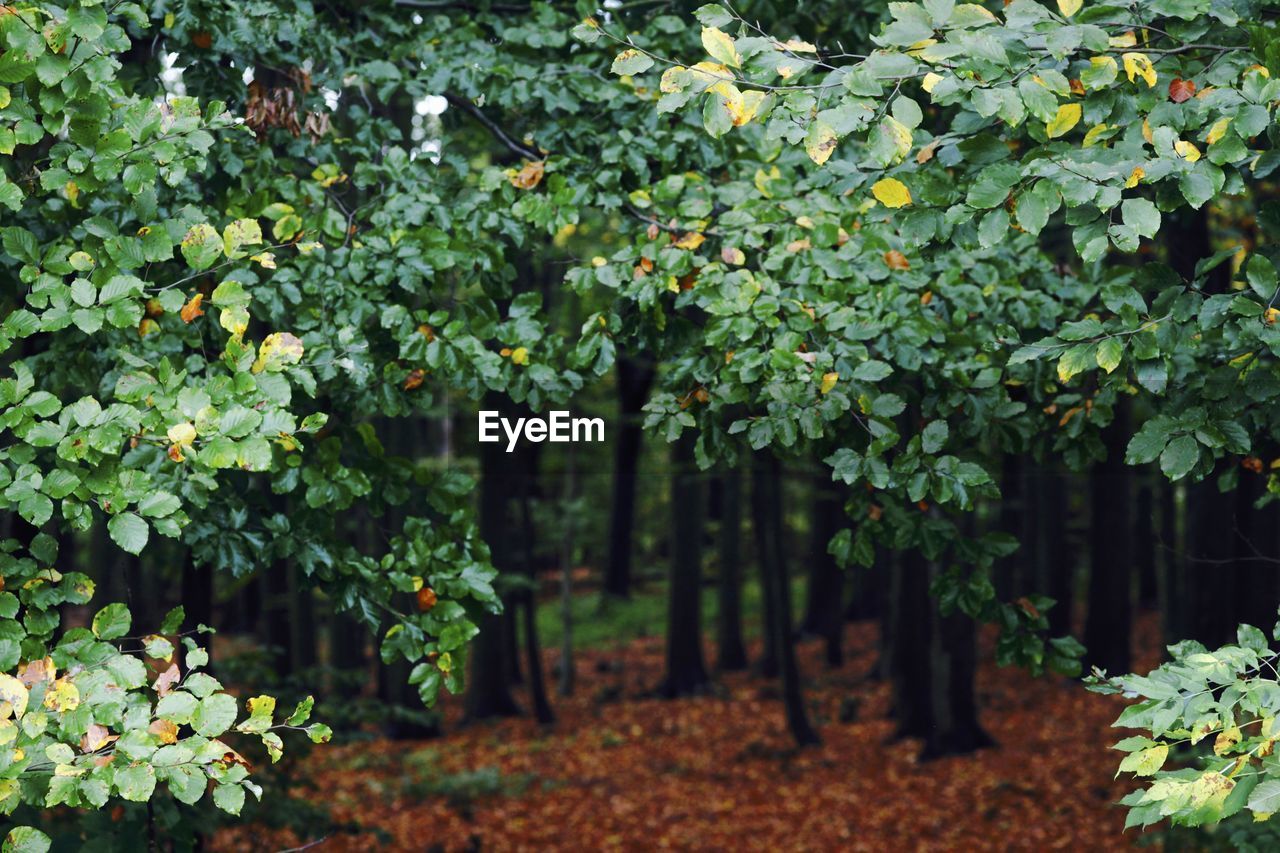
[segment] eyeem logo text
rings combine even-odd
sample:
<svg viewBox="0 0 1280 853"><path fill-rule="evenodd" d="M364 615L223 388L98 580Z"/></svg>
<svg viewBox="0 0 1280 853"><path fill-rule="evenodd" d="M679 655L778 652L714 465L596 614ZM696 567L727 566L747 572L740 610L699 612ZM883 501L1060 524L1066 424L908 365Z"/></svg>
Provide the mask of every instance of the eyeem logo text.
<svg viewBox="0 0 1280 853"><path fill-rule="evenodd" d="M604 419L572 417L568 411L551 411L546 418L540 417L518 418L513 421L502 417L498 411L482 410L478 412L478 433L480 442L490 443L502 441L504 435L507 442L506 452L512 452L521 438L534 443L549 441L555 443L576 442L604 442Z"/></svg>

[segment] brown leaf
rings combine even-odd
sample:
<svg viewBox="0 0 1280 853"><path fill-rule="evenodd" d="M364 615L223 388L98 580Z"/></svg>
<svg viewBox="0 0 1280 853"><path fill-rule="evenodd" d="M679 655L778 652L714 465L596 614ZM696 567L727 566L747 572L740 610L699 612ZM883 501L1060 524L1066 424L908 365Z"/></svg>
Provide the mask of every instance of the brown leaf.
<svg viewBox="0 0 1280 853"><path fill-rule="evenodd" d="M203 293L196 293L180 310L179 315L183 322L188 324L204 314L201 305L204 295Z"/></svg>
<svg viewBox="0 0 1280 853"><path fill-rule="evenodd" d="M18 680L29 688L43 681L50 681L54 679L56 671L51 658L47 657L30 661L24 666L19 669Z"/></svg>
<svg viewBox="0 0 1280 853"><path fill-rule="evenodd" d="M180 681L180 671L177 663L171 663L169 667L162 671L153 684L153 688L161 698L172 692L172 687Z"/></svg>
<svg viewBox="0 0 1280 853"><path fill-rule="evenodd" d="M112 735L107 727L93 722L88 728L80 741L81 752L88 753L95 752L119 739L117 735Z"/></svg>
<svg viewBox="0 0 1280 853"><path fill-rule="evenodd" d="M420 612L428 612L437 604L437 595L431 587L424 586L416 592L417 605Z"/></svg>
<svg viewBox="0 0 1280 853"><path fill-rule="evenodd" d="M408 391L416 389L422 385L425 377L425 371L422 369L414 369L407 376L403 384L404 390Z"/></svg>
<svg viewBox="0 0 1280 853"><path fill-rule="evenodd" d="M535 188L541 181L544 175L545 161L526 161L523 167L515 174L510 177L511 184L516 188L527 190Z"/></svg>
<svg viewBox="0 0 1280 853"><path fill-rule="evenodd" d="M883 255L883 259L887 266L892 270L906 270L910 269L909 261L903 253L897 250L890 250Z"/></svg>
<svg viewBox="0 0 1280 853"><path fill-rule="evenodd" d="M177 740L178 726L170 720L160 719L156 719L151 724L148 730L151 734L156 735L160 742L164 744L174 744Z"/></svg>
<svg viewBox="0 0 1280 853"><path fill-rule="evenodd" d="M1171 100L1175 103L1182 103L1188 100L1194 96L1197 87L1193 81L1183 79L1179 77L1170 82L1169 89L1169 95Z"/></svg>

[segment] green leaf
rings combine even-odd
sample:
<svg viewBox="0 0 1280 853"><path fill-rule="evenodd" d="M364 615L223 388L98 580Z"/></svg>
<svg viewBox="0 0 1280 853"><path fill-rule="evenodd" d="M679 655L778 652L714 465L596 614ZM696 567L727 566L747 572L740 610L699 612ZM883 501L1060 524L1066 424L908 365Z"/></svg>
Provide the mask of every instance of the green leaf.
<svg viewBox="0 0 1280 853"><path fill-rule="evenodd" d="M116 639L127 634L131 625L131 615L126 605L122 603L112 603L101 609L95 616L92 622L92 631L99 639L108 640Z"/></svg>
<svg viewBox="0 0 1280 853"><path fill-rule="evenodd" d="M239 815L245 800L245 792L243 787L237 783L219 784L213 790L213 801L217 807L233 815Z"/></svg>
<svg viewBox="0 0 1280 853"><path fill-rule="evenodd" d="M654 63L653 59L646 54L634 49L627 49L618 54L612 63L611 72L618 75L633 75L642 73L652 67Z"/></svg>
<svg viewBox="0 0 1280 853"><path fill-rule="evenodd" d="M121 548L130 554L139 554L147 544L149 537L149 529L147 523L137 515L131 512L126 512L111 517L107 525L111 539Z"/></svg>
<svg viewBox="0 0 1280 853"><path fill-rule="evenodd" d="M149 764L133 764L117 771L114 778L114 783L119 794L123 799L135 802L144 802L150 799L156 784L156 778L155 769Z"/></svg>
<svg viewBox="0 0 1280 853"><path fill-rule="evenodd" d="M237 714L237 706L235 698L226 693L216 693L201 700L193 716L192 725L197 734L210 738L219 736L228 730L235 721Z"/></svg>
<svg viewBox="0 0 1280 853"><path fill-rule="evenodd" d="M1199 458L1199 444L1193 436L1183 435L1172 440L1160 455L1160 464L1162 472L1173 481L1183 477L1193 469Z"/></svg>
<svg viewBox="0 0 1280 853"><path fill-rule="evenodd" d="M44 833L34 828L27 826L20 826L12 828L5 837L1 850L5 853L45 853L51 848L51 839Z"/></svg>
<svg viewBox="0 0 1280 853"><path fill-rule="evenodd" d="M189 266L196 270L203 270L209 268L221 255L223 247L223 242L217 231L205 222L191 227L181 242L181 251Z"/></svg>

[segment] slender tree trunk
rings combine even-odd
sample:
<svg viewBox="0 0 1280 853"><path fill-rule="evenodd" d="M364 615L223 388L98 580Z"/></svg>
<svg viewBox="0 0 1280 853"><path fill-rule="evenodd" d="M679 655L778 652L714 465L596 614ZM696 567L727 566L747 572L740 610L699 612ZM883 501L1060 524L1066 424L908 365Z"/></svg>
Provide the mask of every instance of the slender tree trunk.
<svg viewBox="0 0 1280 853"><path fill-rule="evenodd" d="M1236 602L1237 577L1234 496L1220 493L1214 477L1200 482L1189 484L1186 489L1186 563L1183 594L1192 597L1186 611L1186 638L1196 639L1213 648L1234 638L1236 625L1233 612Z"/></svg>
<svg viewBox="0 0 1280 853"><path fill-rule="evenodd" d="M1002 458L1001 497L999 508L999 529L1020 539L1020 547L1014 553L999 560L995 566L993 580L997 598L1005 602L1026 593L1026 584L1023 571L1029 545L1022 535L1025 529L1027 492L1023 459L1020 453L1006 453Z"/></svg>
<svg viewBox="0 0 1280 853"><path fill-rule="evenodd" d="M881 618L885 610L885 601L889 569L887 553L883 548L877 547L873 565L869 567L853 566L845 569L851 591L844 609L844 620L852 622Z"/></svg>
<svg viewBox="0 0 1280 853"><path fill-rule="evenodd" d="M687 430L673 445L671 508L672 515L670 572L668 590L668 620L666 636L666 672L660 692L667 697L691 695L701 692L710 682L703 660L701 626L701 539L703 531L703 490L694 460L695 434Z"/></svg>
<svg viewBox="0 0 1280 853"><path fill-rule="evenodd" d="M573 652L572 572L574 561L573 509L571 505L577 495L576 468L576 457L571 443L566 454L566 469L563 486L564 528L560 559L561 581L561 593L562 641L560 657L560 679L558 687L559 694L566 697L572 695L575 683L575 666Z"/></svg>
<svg viewBox="0 0 1280 853"><path fill-rule="evenodd" d="M742 634L742 560L741 549L742 521L742 480L740 468L734 467L725 470L721 477L720 526L720 562L718 583L717 638L717 668L722 671L742 670L747 666L747 659Z"/></svg>
<svg viewBox="0 0 1280 853"><path fill-rule="evenodd" d="M771 631L777 651L785 714L788 728L798 746L818 744L821 739L808 720L794 647L791 610L790 583L786 562L786 548L782 538L783 526L780 466L777 458L766 450L755 454L752 466L753 487L752 492L753 514L758 533L762 571L762 594L766 601L773 600Z"/></svg>
<svg viewBox="0 0 1280 853"><path fill-rule="evenodd" d="M1186 569L1184 543L1180 533L1178 497L1178 487L1161 477L1158 482L1160 528L1159 532L1160 556L1159 590L1162 636L1166 646L1191 635L1185 614L1188 603L1185 594Z"/></svg>
<svg viewBox="0 0 1280 853"><path fill-rule="evenodd" d="M845 520L843 495L834 482L815 482L813 508L811 517L812 533L810 548L805 615L800 631L824 638L828 666L838 667L843 664L842 634L843 630L843 595L845 583L845 574L828 550L829 541L842 529Z"/></svg>
<svg viewBox="0 0 1280 853"><path fill-rule="evenodd" d="M642 441L642 407L647 399L654 376L654 368L646 361L624 355L617 359L615 368L619 407L619 417L614 447L613 484L610 513L608 552L602 589L607 597L627 598L631 592L633 535L638 466Z"/></svg>
<svg viewBox="0 0 1280 853"><path fill-rule="evenodd" d="M1073 634L1073 613L1075 597L1075 579L1076 559L1067 541L1066 526L1069 509L1067 473L1059 468L1045 465L1037 467L1032 476L1031 488L1036 492L1036 508L1035 515L1036 531L1034 560L1037 568L1037 588L1056 602L1047 613L1051 636L1058 637Z"/></svg>
<svg viewBox="0 0 1280 853"><path fill-rule="evenodd" d="M537 481L538 462L541 456L537 451L538 445L529 445L523 454L526 458L521 468L520 509L523 571L526 583L519 596L519 606L521 611L530 698L536 719L545 726L554 722L555 717L547 697L538 641L536 613L537 572L536 567L535 538L536 534L531 505Z"/></svg>
<svg viewBox="0 0 1280 853"><path fill-rule="evenodd" d="M1133 556L1137 576L1138 604L1147 607L1155 605L1158 598L1158 590L1156 561L1158 542L1155 532L1155 502L1151 470L1144 470L1130 475L1135 481Z"/></svg>
<svg viewBox="0 0 1280 853"><path fill-rule="evenodd" d="M882 636L882 664L892 684L892 713L897 724L894 738L929 737L932 720L932 685L929 662L931 651L929 634L933 605L928 592L930 576L929 562L918 549L912 548L895 553L890 574L889 603Z"/></svg>
<svg viewBox="0 0 1280 853"><path fill-rule="evenodd" d="M1127 673L1130 668L1132 604L1133 529L1129 470L1124 462L1124 450L1130 435L1127 403L1122 401L1116 405L1114 422L1103 430L1102 437L1107 456L1102 462L1095 464L1090 474L1091 497L1090 566L1087 616L1084 641L1087 650L1086 663L1088 667L1098 667L1113 675Z"/></svg>
<svg viewBox="0 0 1280 853"><path fill-rule="evenodd" d="M469 721L518 715L520 710L510 691L506 658L508 647L503 633L504 615L486 613L479 620L479 633L471 642L468 682L464 703L465 715ZM479 520L480 534L489 547L493 564L500 572L510 571L506 512L508 496L511 490L510 461L500 443L484 443L480 445L481 473ZM491 392L485 398L485 407L501 411L508 410L502 398Z"/></svg>

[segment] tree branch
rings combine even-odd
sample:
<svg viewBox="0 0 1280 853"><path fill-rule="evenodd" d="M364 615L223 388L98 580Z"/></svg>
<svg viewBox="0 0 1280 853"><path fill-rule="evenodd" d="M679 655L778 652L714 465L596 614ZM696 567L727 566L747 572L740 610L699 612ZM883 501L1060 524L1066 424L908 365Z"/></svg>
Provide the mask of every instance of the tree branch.
<svg viewBox="0 0 1280 853"><path fill-rule="evenodd" d="M496 139L512 152L526 159L535 161L544 159L545 155L538 150L513 138L507 133L478 107L469 100L460 96L446 92L445 97L450 104L466 112L480 124Z"/></svg>

